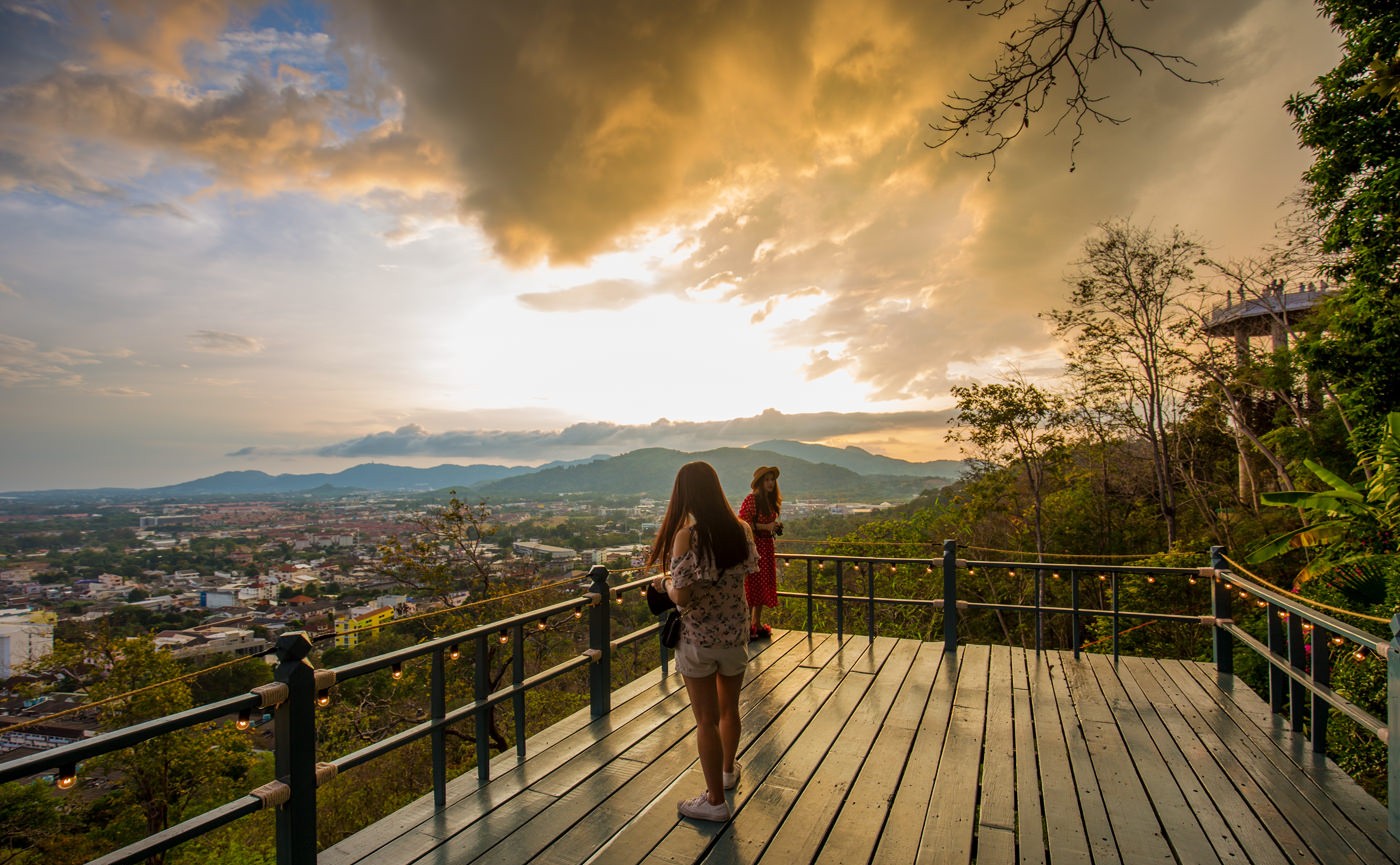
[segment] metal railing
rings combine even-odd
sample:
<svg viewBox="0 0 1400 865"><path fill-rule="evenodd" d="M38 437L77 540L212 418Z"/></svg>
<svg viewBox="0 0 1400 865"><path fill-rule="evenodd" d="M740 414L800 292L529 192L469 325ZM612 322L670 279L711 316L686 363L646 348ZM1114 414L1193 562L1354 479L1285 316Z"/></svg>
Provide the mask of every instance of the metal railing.
<svg viewBox="0 0 1400 865"><path fill-rule="evenodd" d="M315 670L307 659L314 644L305 632L286 633L276 642L274 680L245 694L102 734L90 739L0 763L0 784L54 770L59 787L72 787L79 763L171 733L230 718L246 719L253 711L273 712L275 779L239 798L93 860L89 865L123 865L140 861L264 809L276 808L276 848L278 865L314 865L317 857L317 789L339 774L425 737L431 739L433 799L437 808L446 806L448 779L447 728L472 718L475 722L477 778L483 783L490 780L489 709L505 702L514 705L516 755L525 758L525 693L587 666L591 714L596 719L610 712L613 651L658 633L658 624L649 624L613 639L611 602L629 590L641 588L647 579L609 587L609 570L598 565L589 572L590 585L585 595L334 668ZM385 670L397 673L406 662L430 658L429 719L334 760L317 762L317 710L330 703L330 689L337 684ZM526 630L555 616L588 613L588 648L578 655L527 677L523 649ZM471 702L447 710L447 662L462 655L464 647L474 653ZM487 676L490 641L504 638L514 646L511 681L493 690ZM668 662L665 649L661 651L663 676Z"/></svg>
<svg viewBox="0 0 1400 865"><path fill-rule="evenodd" d="M78 763L167 733L260 710L273 712L275 780L241 797L92 861L91 865L134 863L263 809L276 808L276 844L278 865L314 865L316 858L317 788L342 773L425 737L431 741L433 802L440 809L448 800L447 728L470 719L475 721L477 781L490 781L489 708L509 702L514 709L516 757L524 759L526 744L525 693L587 666L591 716L602 717L611 709L612 656L617 648L657 635L658 625L650 624L613 639L612 601L648 582L644 579L610 587L607 568L594 567L585 595L331 669L314 669L307 659L313 644L304 632L282 635L277 644L274 680L242 695L0 764L0 783L56 769L60 786L71 785ZM1046 620L1056 617L1069 619L1069 641L1077 658L1085 641L1084 621L1098 617L1110 620L1113 656L1118 657L1121 620L1153 620L1193 624L1212 628L1214 661L1220 674L1233 674L1236 648L1255 651L1269 665L1269 703L1275 712L1286 713L1293 730L1309 729L1313 750L1325 752L1328 712L1339 711L1390 746L1390 832L1400 838L1400 730L1400 615L1392 624L1392 640L1384 640L1335 619L1297 599L1244 579L1225 569L1222 549L1213 548L1211 567L1181 568L958 559L956 542L948 540L937 559L779 553L779 560L805 567L805 591L780 591L779 596L805 602L807 632L813 631L817 603L832 605L837 639L844 639L852 605L865 607L865 632L872 641L878 633L877 607L911 607L941 612L944 649L957 649L960 617L975 611L1002 611L1034 616L1035 651L1044 650ZM335 684L425 658L430 660L429 719L329 762L316 761L317 714ZM1389 660L1389 720L1380 721L1330 688L1332 640L1350 641ZM527 677L523 649L526 630L557 615L589 613L587 650ZM1120 585L1126 577L1182 579L1201 587L1209 615L1121 609ZM1032 603L1003 603L960 598L958 574L973 574L979 569L1031 572ZM934 589L941 574L942 597L894 598L876 596L876 567L923 569ZM447 709L447 664L466 648L475 654L471 702ZM489 641L504 638L514 647L510 681L493 688L487 676ZM1252 599L1267 613L1267 640L1261 641L1237 624L1231 612L1236 600ZM1106 607L1082 604L1086 579L1108 593ZM834 587L829 593L816 590L823 563L834 564ZM1069 604L1048 602L1050 583L1068 587ZM845 590L852 575L864 584L864 594ZM668 653L660 650L663 677L667 673Z"/></svg>

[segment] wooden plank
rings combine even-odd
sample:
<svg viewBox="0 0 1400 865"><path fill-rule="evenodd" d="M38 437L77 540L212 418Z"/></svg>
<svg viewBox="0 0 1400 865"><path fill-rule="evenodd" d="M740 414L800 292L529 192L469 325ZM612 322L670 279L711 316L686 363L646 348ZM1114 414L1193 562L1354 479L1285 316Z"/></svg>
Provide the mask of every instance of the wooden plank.
<svg viewBox="0 0 1400 865"><path fill-rule="evenodd" d="M1049 860L1056 865L1116 861L1116 853L1102 800L1072 708L1066 699L1063 718L1055 683L1060 656L1041 653L1028 657L1027 663L1035 730L1035 739ZM1093 854L1098 849L1104 856L1096 860Z"/></svg>
<svg viewBox="0 0 1400 865"><path fill-rule="evenodd" d="M744 783L734 792L732 804L736 817L741 817L746 804L759 790L785 786L799 789L823 758L874 680L871 670L878 671L895 644L894 640L879 637L872 643L859 636L845 647L854 650L848 658L838 654L831 664L840 666L841 682L808 723L788 725L784 723L775 724L746 754L745 766L759 783L756 787ZM696 827L682 819L651 853L675 862L698 862L713 843L733 830L734 823ZM695 785L701 787L697 766Z"/></svg>
<svg viewBox="0 0 1400 865"><path fill-rule="evenodd" d="M603 802L575 826L556 840L534 861L542 863L577 863L603 846L637 814L658 801L658 797L697 762L694 747L688 741L694 722L686 716L682 741L659 759L648 759L646 768L614 795ZM760 734L779 713L802 713L790 705L806 688L819 670L809 665L811 658L830 657L836 649L833 639L828 641L831 652L810 652L769 694L767 699L744 717L741 749Z"/></svg>
<svg viewBox="0 0 1400 865"><path fill-rule="evenodd" d="M675 803L688 790L701 788L698 765L692 763L691 767L655 798L586 861L600 865L634 865L656 852L660 856L689 855L692 862L698 859L724 827L717 824L704 825L680 819L675 814ZM847 673L866 652L865 640L838 645L830 659L776 722L765 729L763 738L741 752L745 768L745 780L734 795L737 806L761 780L781 755L783 740L795 738L831 699L835 699L847 679ZM862 693L870 677L858 676L854 680ZM671 852L661 848L668 844L677 849Z"/></svg>
<svg viewBox="0 0 1400 865"><path fill-rule="evenodd" d="M990 651L985 714L985 739L982 772L976 816L976 858L985 862L1009 863L1015 860L1017 848L1015 738L1012 693L1012 651L1008 646L993 646Z"/></svg>
<svg viewBox="0 0 1400 865"><path fill-rule="evenodd" d="M865 861L881 834L890 799L908 755L943 655L940 646L907 642L917 650L885 716L868 730L861 730L855 715L801 793L757 860L787 865L813 862L828 836L838 838L849 848L863 847L865 854L851 853L851 861ZM892 656L870 693L880 696L893 691L885 672L903 660ZM876 704L868 700L861 710L877 715ZM861 845L854 836L858 833L866 838Z"/></svg>
<svg viewBox="0 0 1400 865"><path fill-rule="evenodd" d="M1010 655L1011 664L1014 744L1017 861L1022 865L1046 865L1048 844L1045 832L1036 748L1036 736L1027 668L1027 651L1023 649L1012 649Z"/></svg>
<svg viewBox="0 0 1400 865"><path fill-rule="evenodd" d="M1176 862L1155 815L1151 798L1133 763L1117 719L1088 664L1088 654L1082 654L1079 662L1068 653L1060 656L1061 666L1084 737L1113 832L1119 855L1125 863Z"/></svg>
<svg viewBox="0 0 1400 865"><path fill-rule="evenodd" d="M972 861L974 833L988 688L987 681L991 648L983 644L960 648L964 655L959 665L957 686L943 751L923 827L916 864L933 862L952 863Z"/></svg>
<svg viewBox="0 0 1400 865"><path fill-rule="evenodd" d="M965 653L961 647L956 653L945 653L932 688L912 746L902 772L893 800L890 804L886 824L897 829L882 833L871 861L880 865L912 865L918 855L919 833L926 816L934 782L943 755L943 745L953 709L960 663ZM827 856L824 849L818 860L837 865L842 865L842 860L836 856Z"/></svg>
<svg viewBox="0 0 1400 865"><path fill-rule="evenodd" d="M1288 758L1294 768L1288 775L1310 799L1316 801L1320 792L1324 818L1334 823L1343 819L1356 828L1357 834L1346 834L1357 842L1354 846L1364 858L1371 859L1371 845L1385 858L1377 861L1400 861L1400 842L1388 833L1388 810L1329 759L1313 752L1305 734L1291 732L1282 718L1274 715L1266 704L1242 681L1233 676L1229 682L1221 682L1212 668L1197 663L1188 668L1207 691L1219 691L1243 717L1251 719L1262 734L1277 745L1278 756ZM1363 837L1370 845L1359 843Z"/></svg>
<svg viewBox="0 0 1400 865"><path fill-rule="evenodd" d="M1160 665L1168 681L1181 692L1183 704L1198 710L1205 730L1219 743L1211 748L1218 762L1227 761L1236 764L1230 775L1242 792L1256 786L1260 795L1278 814L1284 825L1278 826L1265 819L1265 824L1279 836L1283 850L1290 859L1308 857L1329 865L1364 862L1346 844L1333 826L1323 819L1292 783L1267 756L1268 752L1277 750L1271 743L1239 726L1236 716L1238 711L1223 703L1216 703L1182 664L1166 663ZM1303 853L1282 842L1296 838L1304 847Z"/></svg>
<svg viewBox="0 0 1400 865"><path fill-rule="evenodd" d="M1161 861L1183 861L1204 865L1221 863L1222 856L1204 830L1195 809L1214 814L1214 809L1206 796L1198 795L1190 802L1174 776L1174 769L1191 775L1187 787L1194 794L1200 794L1199 786L1181 759L1169 765L1153 739L1153 731L1166 740L1159 721L1145 699L1135 704L1121 678L1126 667L1136 661L1126 657L1115 660L1103 654L1083 653L1080 661L1097 681L1097 686L1116 722L1116 728L1147 799L1145 813L1135 825L1147 826L1149 820L1159 831ZM1225 830L1225 859L1239 855L1241 851ZM1120 850L1127 861L1139 861L1136 855L1129 855L1120 835Z"/></svg>
<svg viewBox="0 0 1400 865"><path fill-rule="evenodd" d="M1178 696L1167 691L1159 682L1160 668L1155 660L1138 659L1130 668L1131 676L1123 681L1131 697L1141 705L1150 705L1161 726L1160 734L1153 734L1169 763L1180 763L1185 767L1175 771L1179 781L1185 782L1187 770L1195 777L1200 793L1189 794L1204 829L1214 842L1223 859L1230 861L1246 861L1259 865L1287 865L1288 861L1269 831L1223 770L1199 735L1197 727L1183 712ZM1238 853L1228 852L1237 847Z"/></svg>

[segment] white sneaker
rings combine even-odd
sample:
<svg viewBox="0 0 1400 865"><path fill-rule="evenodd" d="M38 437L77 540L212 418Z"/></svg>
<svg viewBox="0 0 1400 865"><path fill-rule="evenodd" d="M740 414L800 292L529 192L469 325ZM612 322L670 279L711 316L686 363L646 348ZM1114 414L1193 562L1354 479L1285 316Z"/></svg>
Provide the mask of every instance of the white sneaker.
<svg viewBox="0 0 1400 865"><path fill-rule="evenodd" d="M741 765L736 761L734 765L734 772L722 772L722 778L723 788L727 790L735 789L741 777Z"/></svg>
<svg viewBox="0 0 1400 865"><path fill-rule="evenodd" d="M678 812L679 816L700 820L716 822L726 822L732 817L728 803L711 804L708 800L708 792L702 792L696 797L681 801L678 805Z"/></svg>

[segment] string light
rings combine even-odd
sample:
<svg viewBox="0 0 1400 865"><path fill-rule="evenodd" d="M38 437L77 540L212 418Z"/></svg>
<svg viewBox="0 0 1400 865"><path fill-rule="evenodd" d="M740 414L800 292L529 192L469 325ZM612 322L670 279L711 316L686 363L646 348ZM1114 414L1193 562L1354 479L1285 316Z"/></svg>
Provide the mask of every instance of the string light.
<svg viewBox="0 0 1400 865"><path fill-rule="evenodd" d="M582 616L582 609L577 607L574 611L573 615L575 619L580 619Z"/></svg>
<svg viewBox="0 0 1400 865"><path fill-rule="evenodd" d="M1354 659L1359 662L1361 661L1365 661L1369 655L1368 651L1364 646L1358 648L1353 654Z"/></svg>
<svg viewBox="0 0 1400 865"><path fill-rule="evenodd" d="M1014 569L1009 569L1008 572L1008 576L1012 578L1016 577L1016 573Z"/></svg>
<svg viewBox="0 0 1400 865"><path fill-rule="evenodd" d="M1239 597L1243 600L1248 599L1249 595L1247 591L1239 591Z"/></svg>
<svg viewBox="0 0 1400 865"><path fill-rule="evenodd" d="M396 662L391 665L391 677L396 680L402 679L403 673L402 663Z"/></svg>
<svg viewBox="0 0 1400 865"><path fill-rule="evenodd" d="M459 659L461 655L460 647L456 643L449 646L448 655L449 659L454 660L454 661Z"/></svg>
<svg viewBox="0 0 1400 865"><path fill-rule="evenodd" d="M618 605L622 605L624 601L624 593L622 590L618 590L616 597L616 602Z"/></svg>
<svg viewBox="0 0 1400 865"><path fill-rule="evenodd" d="M547 625L545 620L542 619L537 621L537 630L542 631L546 629Z"/></svg>
<svg viewBox="0 0 1400 865"><path fill-rule="evenodd" d="M509 642L510 638L509 632L505 630L499 631L498 639L500 644L504 645Z"/></svg>
<svg viewBox="0 0 1400 865"><path fill-rule="evenodd" d="M1157 581L1156 580L1155 576L1149 575L1145 580L1149 583L1154 583Z"/></svg>
<svg viewBox="0 0 1400 865"><path fill-rule="evenodd" d="M247 730L251 724L251 709L245 707L239 714L235 722L236 729L241 730Z"/></svg>
<svg viewBox="0 0 1400 865"><path fill-rule="evenodd" d="M1224 581L1223 583L1225 590L1232 590L1233 588L1232 584L1228 581Z"/></svg>
<svg viewBox="0 0 1400 865"><path fill-rule="evenodd" d="M1279 610L1277 614L1279 619L1286 621L1289 617L1289 612L1285 610Z"/></svg>
<svg viewBox="0 0 1400 865"><path fill-rule="evenodd" d="M1306 621L1302 623L1301 628L1304 633L1310 633L1313 629L1313 624Z"/></svg>
<svg viewBox="0 0 1400 865"><path fill-rule="evenodd" d="M1052 572L1052 578L1056 580L1062 579L1061 578L1061 576L1059 572Z"/></svg>
<svg viewBox="0 0 1400 865"><path fill-rule="evenodd" d="M68 790L75 786L76 782L76 766L72 765L67 765L60 768L56 777L56 786L60 789Z"/></svg>
<svg viewBox="0 0 1400 865"><path fill-rule="evenodd" d="M1198 581L1196 576L1191 576L1187 579L1189 579L1189 584L1196 585Z"/></svg>
<svg viewBox="0 0 1400 865"><path fill-rule="evenodd" d="M1099 574L1099 579L1102 583L1103 582L1107 581L1107 576L1103 574Z"/></svg>
<svg viewBox="0 0 1400 865"><path fill-rule="evenodd" d="M1261 599L1255 602L1259 608L1263 608L1267 606L1267 601Z"/></svg>
<svg viewBox="0 0 1400 865"><path fill-rule="evenodd" d="M1339 635L1332 637L1331 642L1333 645L1338 646L1342 645L1344 642L1344 638Z"/></svg>
<svg viewBox="0 0 1400 865"><path fill-rule="evenodd" d="M322 689L317 692L316 701L317 705L324 708L330 704L331 700L329 689Z"/></svg>

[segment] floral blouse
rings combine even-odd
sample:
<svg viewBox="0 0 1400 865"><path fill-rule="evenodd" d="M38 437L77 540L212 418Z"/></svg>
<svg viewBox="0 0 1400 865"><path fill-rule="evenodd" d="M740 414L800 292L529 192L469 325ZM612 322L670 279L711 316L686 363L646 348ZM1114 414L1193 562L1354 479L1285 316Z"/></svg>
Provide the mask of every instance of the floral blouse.
<svg viewBox="0 0 1400 865"><path fill-rule="evenodd" d="M744 591L745 576L757 567L758 557L751 533L748 538L748 555L746 559L722 571L717 569L712 557L707 555L702 562L695 549L696 537L692 526L691 549L671 560L670 569L673 583L677 588L692 587L691 604L680 608L682 625L681 639L701 647L712 648L732 648L746 646L749 638L749 613Z"/></svg>

